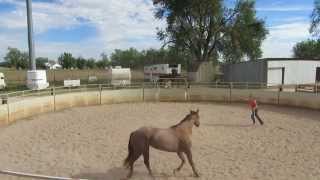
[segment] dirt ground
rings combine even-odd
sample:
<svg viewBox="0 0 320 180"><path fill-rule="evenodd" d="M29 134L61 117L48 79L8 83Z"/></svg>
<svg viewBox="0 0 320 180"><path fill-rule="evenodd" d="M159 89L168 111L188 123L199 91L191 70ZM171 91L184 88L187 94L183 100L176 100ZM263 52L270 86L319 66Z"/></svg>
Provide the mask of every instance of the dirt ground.
<svg viewBox="0 0 320 180"><path fill-rule="evenodd" d="M191 109L200 108L201 124L199 128L194 127L192 136L193 144L193 155L196 166L200 173L200 179L246 179L285 180L283 179L299 180L303 179L314 180L319 179L320 175L320 112L311 110L272 106L260 106L260 115L266 123L263 127L258 124L253 126L250 119L250 114L247 105L241 104L178 103L138 103L134 104L120 104L75 108L59 112L45 114L24 120L0 129L0 169L4 169L57 176L67 176L101 180L117 180L126 176L127 170L122 167L122 163L127 154L127 145L130 132L142 126L168 127L179 122ZM154 179L168 180L183 179L193 179L190 165L186 164L182 170L174 176L172 170L178 166L180 162L176 154L150 149L150 162L155 175ZM132 179L152 179L148 174L141 157L135 164L135 170ZM0 180L13 179L25 179L0 174Z"/></svg>

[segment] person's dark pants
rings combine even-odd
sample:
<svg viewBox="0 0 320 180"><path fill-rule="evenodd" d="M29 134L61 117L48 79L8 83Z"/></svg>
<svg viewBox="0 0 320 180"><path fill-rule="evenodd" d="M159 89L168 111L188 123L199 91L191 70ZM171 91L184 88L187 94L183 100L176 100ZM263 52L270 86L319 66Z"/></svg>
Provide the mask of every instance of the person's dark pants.
<svg viewBox="0 0 320 180"><path fill-rule="evenodd" d="M254 110L252 110L251 118L254 124L255 124L255 117L256 117L261 125L265 124L264 123L261 119L258 114L258 109L257 108Z"/></svg>

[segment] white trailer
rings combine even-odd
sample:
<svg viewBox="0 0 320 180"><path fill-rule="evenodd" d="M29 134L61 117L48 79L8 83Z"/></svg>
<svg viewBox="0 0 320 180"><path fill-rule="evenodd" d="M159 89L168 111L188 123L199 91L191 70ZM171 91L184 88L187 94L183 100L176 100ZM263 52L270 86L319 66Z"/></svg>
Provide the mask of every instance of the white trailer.
<svg viewBox="0 0 320 180"><path fill-rule="evenodd" d="M111 85L115 86L119 86L130 85L131 83L131 69L129 68L123 68L119 66L114 67L116 68L110 68L108 71L108 73L111 77Z"/></svg>
<svg viewBox="0 0 320 180"><path fill-rule="evenodd" d="M181 74L181 64L154 64L156 65L145 66L144 69L144 73L145 79L146 79L152 82L158 82L160 78L172 78L179 77Z"/></svg>

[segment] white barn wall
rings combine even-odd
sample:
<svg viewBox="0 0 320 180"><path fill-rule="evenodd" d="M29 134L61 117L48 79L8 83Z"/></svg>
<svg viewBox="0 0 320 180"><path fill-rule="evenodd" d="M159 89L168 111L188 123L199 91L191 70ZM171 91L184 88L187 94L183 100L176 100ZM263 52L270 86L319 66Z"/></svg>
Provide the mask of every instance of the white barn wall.
<svg viewBox="0 0 320 180"><path fill-rule="evenodd" d="M284 79L284 84L300 84L311 83L315 83L316 75L316 68L320 66L320 61L315 61L309 60L311 61L305 60L290 60L286 61L280 60L282 61L268 61L268 84L269 84L273 83L270 81L274 80L273 81L278 78L278 82L281 82L281 76L279 77L274 77L272 76L277 76L278 73L270 73L270 68L280 68L284 67L285 68Z"/></svg>

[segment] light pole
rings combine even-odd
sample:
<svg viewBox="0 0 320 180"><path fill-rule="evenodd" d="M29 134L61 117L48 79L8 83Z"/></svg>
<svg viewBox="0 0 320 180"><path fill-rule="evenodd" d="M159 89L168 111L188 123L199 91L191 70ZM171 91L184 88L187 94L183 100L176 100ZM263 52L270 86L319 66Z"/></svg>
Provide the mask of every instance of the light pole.
<svg viewBox="0 0 320 180"><path fill-rule="evenodd" d="M36 70L35 55L34 43L33 36L33 28L32 11L32 0L26 0L27 14L28 33L28 42L29 52L29 56L31 63L30 63L31 65L30 70Z"/></svg>
<svg viewBox="0 0 320 180"><path fill-rule="evenodd" d="M35 53L34 43L33 36L33 30L32 11L32 0L26 0L27 15L28 33L28 42L30 65L29 71L27 73L27 87L33 90L39 90L47 88L49 85L48 81L47 83L46 71L44 70L36 70Z"/></svg>

